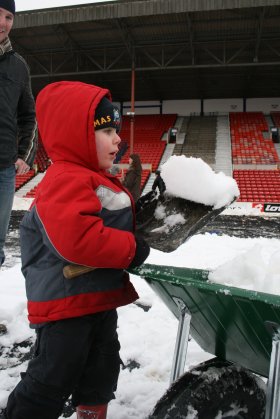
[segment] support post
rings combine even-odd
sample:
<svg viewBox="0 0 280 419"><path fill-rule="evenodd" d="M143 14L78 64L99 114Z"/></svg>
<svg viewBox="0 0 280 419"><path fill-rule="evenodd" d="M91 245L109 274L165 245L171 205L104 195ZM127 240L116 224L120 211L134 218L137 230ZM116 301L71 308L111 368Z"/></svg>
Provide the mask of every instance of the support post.
<svg viewBox="0 0 280 419"><path fill-rule="evenodd" d="M243 112L246 112L247 106L247 101L245 97L243 97Z"/></svg>
<svg viewBox="0 0 280 419"><path fill-rule="evenodd" d="M204 101L202 98L200 101L200 110L201 108L200 112L200 116L204 116Z"/></svg>
<svg viewBox="0 0 280 419"><path fill-rule="evenodd" d="M132 66L131 85L131 109L129 113L130 119L130 154L134 153L133 152L134 146L134 126L135 106L135 65L133 62Z"/></svg>
<svg viewBox="0 0 280 419"><path fill-rule="evenodd" d="M280 419L280 326L275 327L275 332L272 338L272 350L270 362L269 376L267 386L267 391L266 412L265 419Z"/></svg>
<svg viewBox="0 0 280 419"><path fill-rule="evenodd" d="M190 329L191 315L188 310L184 302L179 298L173 296L173 299L177 305L180 311L179 323L178 328L175 347L172 366L171 372L170 383L171 384L180 376L183 374L185 365L188 346L188 342Z"/></svg>

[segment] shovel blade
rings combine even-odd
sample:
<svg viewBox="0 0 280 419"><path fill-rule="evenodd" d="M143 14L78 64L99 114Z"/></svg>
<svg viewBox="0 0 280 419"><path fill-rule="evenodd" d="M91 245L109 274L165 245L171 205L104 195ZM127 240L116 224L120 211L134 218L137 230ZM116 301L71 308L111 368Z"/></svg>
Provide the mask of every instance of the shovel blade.
<svg viewBox="0 0 280 419"><path fill-rule="evenodd" d="M136 230L146 240L150 247L168 253L175 250L187 240L199 231L203 227L217 217L221 212L225 210L226 206L214 210L213 207L176 197L166 197L161 201L155 199L148 204L140 211L136 214ZM180 217L181 221L172 225L172 221L175 217ZM164 214L164 218L159 218L162 214Z"/></svg>

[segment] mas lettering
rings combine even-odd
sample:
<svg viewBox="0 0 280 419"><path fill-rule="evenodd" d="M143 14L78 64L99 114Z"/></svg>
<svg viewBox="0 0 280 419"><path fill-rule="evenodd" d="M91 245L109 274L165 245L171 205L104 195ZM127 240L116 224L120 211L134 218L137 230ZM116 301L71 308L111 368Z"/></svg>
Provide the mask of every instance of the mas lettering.
<svg viewBox="0 0 280 419"><path fill-rule="evenodd" d="M107 124L107 123L111 122L111 117L112 116L108 115L104 117L99 118L101 119L96 119L94 122L94 128L102 126L103 124Z"/></svg>

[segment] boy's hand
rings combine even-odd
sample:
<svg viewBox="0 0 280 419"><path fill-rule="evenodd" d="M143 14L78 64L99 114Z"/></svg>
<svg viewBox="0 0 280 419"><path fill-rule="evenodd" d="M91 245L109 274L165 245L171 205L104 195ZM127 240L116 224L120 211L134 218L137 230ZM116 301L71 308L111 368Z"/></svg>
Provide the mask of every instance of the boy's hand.
<svg viewBox="0 0 280 419"><path fill-rule="evenodd" d="M135 236L136 248L135 256L129 266L129 268L134 268L139 266L142 265L149 255L150 251L150 248L146 241L141 237L139 236Z"/></svg>

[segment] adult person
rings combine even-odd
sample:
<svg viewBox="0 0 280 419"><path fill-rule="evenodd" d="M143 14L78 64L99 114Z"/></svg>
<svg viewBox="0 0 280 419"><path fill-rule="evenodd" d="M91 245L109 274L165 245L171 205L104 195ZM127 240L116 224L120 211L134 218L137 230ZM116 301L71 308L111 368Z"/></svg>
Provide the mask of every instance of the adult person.
<svg viewBox="0 0 280 419"><path fill-rule="evenodd" d="M129 168L125 176L123 181L123 185L128 189L134 199L135 203L138 200L141 194L141 183L142 167L140 157L138 154L131 154L129 158Z"/></svg>
<svg viewBox="0 0 280 419"><path fill-rule="evenodd" d="M15 178L16 174L20 175L28 172L32 166L35 156L37 144L37 133L34 102L31 89L29 68L23 58L17 53L13 49L9 38L9 34L13 25L15 13L15 2L12 0L0 0L0 151L0 260L0 268L5 261L4 245L11 213L15 189Z"/></svg>

